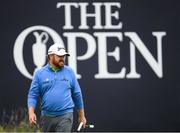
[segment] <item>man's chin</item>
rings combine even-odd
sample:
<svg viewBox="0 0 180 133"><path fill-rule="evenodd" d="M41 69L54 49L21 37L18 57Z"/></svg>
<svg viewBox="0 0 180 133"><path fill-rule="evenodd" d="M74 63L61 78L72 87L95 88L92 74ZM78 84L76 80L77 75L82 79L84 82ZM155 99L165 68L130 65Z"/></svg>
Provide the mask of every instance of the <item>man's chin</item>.
<svg viewBox="0 0 180 133"><path fill-rule="evenodd" d="M59 65L59 67L63 67L64 65L65 64L60 62Z"/></svg>

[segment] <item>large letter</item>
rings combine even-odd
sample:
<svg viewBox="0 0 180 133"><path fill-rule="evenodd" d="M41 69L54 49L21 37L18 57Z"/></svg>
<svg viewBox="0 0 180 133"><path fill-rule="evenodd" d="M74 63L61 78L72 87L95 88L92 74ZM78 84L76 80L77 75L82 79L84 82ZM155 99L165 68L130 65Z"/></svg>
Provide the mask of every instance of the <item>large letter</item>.
<svg viewBox="0 0 180 133"><path fill-rule="evenodd" d="M145 45L138 36L135 32L125 32L125 36L129 37L132 41L132 42L137 48L142 55L153 70L158 77L161 78L163 77L162 59L162 37L166 35L166 33L164 32L155 32L151 33L155 36L156 36L157 40L157 61L154 59L152 55L146 47ZM130 71L129 76L131 73ZM130 76L127 77L130 78Z"/></svg>
<svg viewBox="0 0 180 133"><path fill-rule="evenodd" d="M61 2L57 3L57 8L61 8L59 7L64 6L65 10L65 16L64 14L65 18L65 26L63 26L63 29L73 29L73 26L71 24L71 7L73 6L77 8L78 8L78 4L74 3L62 3L64 2L60 3Z"/></svg>
<svg viewBox="0 0 180 133"><path fill-rule="evenodd" d="M119 54L118 56L119 52L119 49L115 48L114 53L113 55L111 51L110 54L107 54L107 37L115 37L119 39L119 41L122 41L122 33L116 32L106 32L108 33L100 32L95 32L94 34L98 39L98 59L99 65L98 63L99 69L99 73L95 75L95 78L112 78L110 79L117 78L123 78L125 77L125 73L126 69L123 67L120 73L109 73L108 70L107 65L108 67L107 59L107 55L112 56L114 56L117 61L121 60L120 59Z"/></svg>
<svg viewBox="0 0 180 133"><path fill-rule="evenodd" d="M113 13L112 12L112 7L116 7L120 8L121 7L120 3L112 2L113 3L106 2L108 3L104 3L105 7L105 24L104 28L107 29L121 29L122 28L122 24L120 21L118 25L113 25L112 22L112 17L117 18L115 19L119 19L119 13L117 11Z"/></svg>
<svg viewBox="0 0 180 133"><path fill-rule="evenodd" d="M93 3L93 4L95 8L95 13L87 13L87 9L88 3L79 3L80 7L81 19L81 26L80 24L79 29L89 29L89 26L87 24L87 18L90 17L94 17L95 19L95 26L92 27L95 29L101 29L103 28L101 24L101 9L102 3Z"/></svg>
<svg viewBox="0 0 180 133"><path fill-rule="evenodd" d="M72 32L70 33L64 33L63 35L67 37L68 46L68 50L71 55L69 58L68 63L73 69L76 73L78 78L79 78L80 80L81 76L80 74L77 74L77 61L78 60L86 60L93 56L96 50L96 43L93 37L90 35L86 33L78 32ZM84 38L86 40L87 44L87 51L84 55L80 56L77 56L77 44L76 41L77 38ZM75 58L77 57L77 59Z"/></svg>
<svg viewBox="0 0 180 133"><path fill-rule="evenodd" d="M39 26L35 26L29 27L21 32L18 36L15 42L13 54L14 56L14 60L17 67L20 72L26 77L30 79L32 79L32 74L29 73L26 67L23 57L23 53L24 43L26 39L26 38L30 33L36 31L34 32L41 30L39 31L43 31L47 34L48 33L52 38L54 43L57 42L58 42L63 45L64 45L62 38L61 38L57 32L50 28L45 26L37 25ZM37 60L39 65L39 60L43 59L41 58ZM44 62L46 61L42 61L40 62ZM33 52L38 52L36 51L35 51ZM38 57L37 57L35 58L40 58Z"/></svg>
<svg viewBox="0 0 180 133"><path fill-rule="evenodd" d="M128 78L139 78L142 76L136 72L136 62L135 47L134 45L131 41L130 43L130 72L125 76Z"/></svg>

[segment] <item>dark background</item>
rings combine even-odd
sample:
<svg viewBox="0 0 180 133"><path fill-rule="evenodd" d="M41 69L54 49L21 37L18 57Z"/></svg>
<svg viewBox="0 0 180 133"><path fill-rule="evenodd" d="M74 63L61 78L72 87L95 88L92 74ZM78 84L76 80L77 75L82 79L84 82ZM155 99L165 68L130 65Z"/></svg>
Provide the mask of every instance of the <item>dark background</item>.
<svg viewBox="0 0 180 133"><path fill-rule="evenodd" d="M162 40L163 74L163 78L158 78L139 52L136 50L137 72L141 74L141 79L95 79L94 75L98 73L98 51L93 57L86 61L78 61L78 73L82 74L82 79L79 80L82 90L84 98L86 115L88 123L96 125L94 129L86 129L86 131L180 131L180 69L180 46L179 42L180 14L180 2L177 0L135 0L113 0L113 2L121 2L121 7L119 11L120 16L120 20L123 24L122 29L114 30L109 31L123 32L136 32L151 52L154 57L156 57L156 39L152 35L152 31L165 31L166 33ZM27 95L31 81L22 75L18 70L14 62L13 55L13 49L16 38L23 30L31 26L40 25L44 25L50 27L56 31L62 36L63 32L67 32L69 30L63 30L64 22L64 13L62 9L57 9L56 6L57 2L64 2L57 0L15 0L11 1L5 0L0 0L0 45L1 49L0 56L1 65L0 69L1 73L0 80L1 85L0 89L0 112L4 109L7 111L27 106L26 103ZM126 67L128 74L130 65L129 54L129 40L124 35L121 47L121 62L116 62L113 57L108 57L108 63L109 72L113 72L118 73L122 67ZM28 70L32 73L35 67L32 58L32 52L30 48L34 41L29 39L25 42L30 45L25 45L24 52L24 59ZM74 32L78 32L79 20L78 11L73 13L73 22L75 27ZM86 47L80 39L78 50L78 55L82 55ZM92 27L88 30L83 31L90 34L96 31ZM66 0L70 2L88 2L88 1L73 1ZM112 51L111 45L108 46L109 51ZM50 46L52 42L50 40L47 45ZM63 38L64 43L66 44L67 40ZM101 0L93 2L106 2ZM89 26L93 26L93 21L89 25ZM94 1L89 0L90 4Z"/></svg>

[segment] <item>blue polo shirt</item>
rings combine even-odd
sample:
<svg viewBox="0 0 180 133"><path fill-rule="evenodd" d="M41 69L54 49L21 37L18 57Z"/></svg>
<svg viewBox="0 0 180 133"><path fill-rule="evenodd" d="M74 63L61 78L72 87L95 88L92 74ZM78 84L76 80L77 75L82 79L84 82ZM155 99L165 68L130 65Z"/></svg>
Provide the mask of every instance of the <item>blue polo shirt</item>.
<svg viewBox="0 0 180 133"><path fill-rule="evenodd" d="M84 108L81 90L79 84L73 71L70 67L65 65L64 67L56 71L55 71L51 68L49 64L47 64L47 65L36 71L33 77L31 85L29 90L28 97L28 107L34 107L35 109L37 102L39 96L41 100L41 113L42 115L51 116L55 116L62 115L69 112L73 112L74 105L77 109L82 109Z"/></svg>

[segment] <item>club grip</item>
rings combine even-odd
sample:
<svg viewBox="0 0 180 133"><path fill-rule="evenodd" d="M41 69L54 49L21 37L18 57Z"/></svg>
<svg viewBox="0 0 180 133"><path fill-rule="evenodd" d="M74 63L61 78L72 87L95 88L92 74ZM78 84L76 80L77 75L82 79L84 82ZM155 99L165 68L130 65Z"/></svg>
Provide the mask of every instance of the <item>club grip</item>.
<svg viewBox="0 0 180 133"><path fill-rule="evenodd" d="M83 125L83 122L80 122L79 127L78 125L77 131L80 131Z"/></svg>

